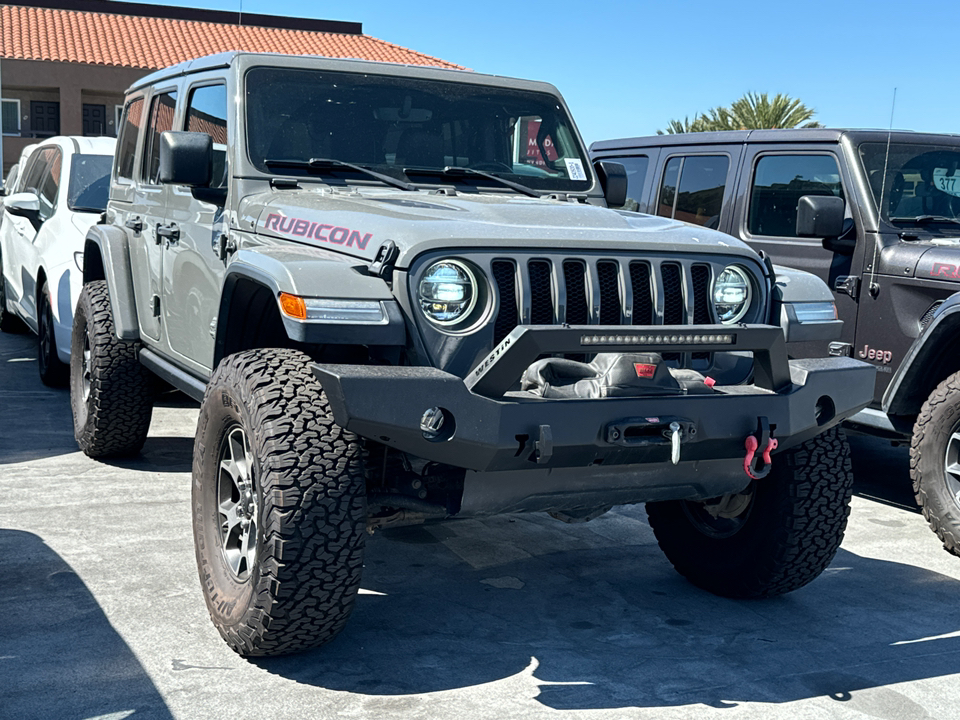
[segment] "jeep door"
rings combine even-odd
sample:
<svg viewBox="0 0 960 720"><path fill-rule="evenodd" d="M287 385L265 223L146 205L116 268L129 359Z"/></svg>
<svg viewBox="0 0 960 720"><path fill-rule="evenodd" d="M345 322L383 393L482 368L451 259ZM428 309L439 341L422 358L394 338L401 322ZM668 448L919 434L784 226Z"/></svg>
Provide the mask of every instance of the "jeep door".
<svg viewBox="0 0 960 720"><path fill-rule="evenodd" d="M131 201L123 224L127 231L130 246L134 288L141 333L145 341L159 341L161 337L161 279L164 237L163 232L166 225L166 210L171 192L170 187L159 183L159 142L161 133L173 129L176 109L177 87L167 87L156 90L150 99L136 165L131 171L135 179L130 192ZM131 107L129 123L136 121L135 108Z"/></svg>
<svg viewBox="0 0 960 720"><path fill-rule="evenodd" d="M219 310L220 289L225 266L220 257L220 238L226 231L224 206L195 198L190 188L183 186L169 186L167 223L176 235L165 242L163 265L163 318L170 347L188 367L209 373L212 369L217 315ZM213 139L214 156L211 188L226 190L229 174L227 157L228 137L227 108L227 85L222 77L201 77L187 89L185 111L177 126L179 130L208 133Z"/></svg>
<svg viewBox="0 0 960 720"><path fill-rule="evenodd" d="M756 144L747 148L737 189L737 207L730 232L770 257L777 264L814 273L835 289L838 278L860 274L854 269L862 266L862 244L858 243L854 251L836 252L825 249L822 238L799 237L796 232L797 204L804 195L838 196L847 200L845 238L856 239L860 219L856 204L849 201L854 185L839 154L839 147L834 144L814 144L792 145ZM842 341L852 343L856 334L857 302L853 296L835 293L839 316L844 321ZM828 342L791 343L791 354L800 357L826 357L829 352Z"/></svg>
<svg viewBox="0 0 960 720"><path fill-rule="evenodd" d="M647 206L647 212L722 231L728 224L733 211L733 190L741 149L739 145L706 145L702 146L664 147L660 153L657 176L659 181L654 194Z"/></svg>

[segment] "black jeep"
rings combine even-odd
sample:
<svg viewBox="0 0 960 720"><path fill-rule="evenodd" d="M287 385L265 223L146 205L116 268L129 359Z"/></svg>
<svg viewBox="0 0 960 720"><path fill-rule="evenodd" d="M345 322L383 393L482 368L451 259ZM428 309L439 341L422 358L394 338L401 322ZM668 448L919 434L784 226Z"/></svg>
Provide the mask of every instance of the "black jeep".
<svg viewBox="0 0 960 720"><path fill-rule="evenodd" d="M680 134L605 141L592 144L593 158L624 163L629 174L627 208L710 227L739 237L777 262L817 274L833 289L843 330L840 340L790 346L794 357L850 356L875 364L878 370L874 403L847 421L854 428L911 444L911 473L916 496L929 523L951 553L960 554L960 305L960 136L860 130L805 129Z"/></svg>

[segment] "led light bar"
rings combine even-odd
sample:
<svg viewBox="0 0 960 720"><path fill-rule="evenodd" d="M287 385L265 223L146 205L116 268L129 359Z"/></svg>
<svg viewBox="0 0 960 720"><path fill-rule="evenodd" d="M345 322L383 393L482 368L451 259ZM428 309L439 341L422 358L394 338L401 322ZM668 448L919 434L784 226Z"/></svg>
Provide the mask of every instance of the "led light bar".
<svg viewBox="0 0 960 720"><path fill-rule="evenodd" d="M798 322L803 323L832 322L838 319L836 307L833 302L808 302L804 303L791 303L793 309L796 315Z"/></svg>
<svg viewBox="0 0 960 720"><path fill-rule="evenodd" d="M287 316L300 321L333 324L362 324L377 325L386 324L388 319L380 301L369 301L311 298L302 298L281 292L280 299L281 309Z"/></svg>
<svg viewBox="0 0 960 720"><path fill-rule="evenodd" d="M732 345L736 336L731 334L618 334L616 335L581 335L581 345L679 345L683 346L696 345Z"/></svg>

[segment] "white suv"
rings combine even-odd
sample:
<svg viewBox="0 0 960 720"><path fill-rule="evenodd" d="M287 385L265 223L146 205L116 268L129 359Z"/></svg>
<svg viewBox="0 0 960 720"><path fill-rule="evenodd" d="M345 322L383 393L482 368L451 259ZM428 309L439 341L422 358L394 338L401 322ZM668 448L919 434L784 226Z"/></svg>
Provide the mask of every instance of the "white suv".
<svg viewBox="0 0 960 720"><path fill-rule="evenodd" d="M86 232L99 218L106 206L115 141L111 138L55 137L39 143L19 171L15 186L7 189L0 221L0 330L9 331L18 325L18 318L39 336L38 360L41 379L47 385L60 385L66 381L70 356L73 313L82 285L82 254Z"/></svg>

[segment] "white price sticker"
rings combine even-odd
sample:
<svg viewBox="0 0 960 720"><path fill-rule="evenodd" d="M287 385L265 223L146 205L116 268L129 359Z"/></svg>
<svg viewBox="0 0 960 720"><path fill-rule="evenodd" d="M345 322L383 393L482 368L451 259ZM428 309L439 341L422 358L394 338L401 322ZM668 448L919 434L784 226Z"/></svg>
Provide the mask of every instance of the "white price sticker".
<svg viewBox="0 0 960 720"><path fill-rule="evenodd" d="M949 175L949 170L945 168L935 168L933 171L933 181L936 188L941 191L956 197L960 197L960 171L954 172L953 175Z"/></svg>
<svg viewBox="0 0 960 720"><path fill-rule="evenodd" d="M583 181L587 179L581 160L576 158L564 158L567 174L570 180L579 181Z"/></svg>

